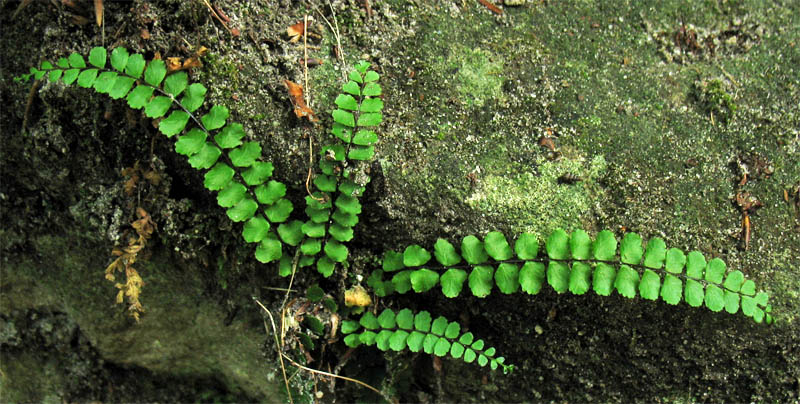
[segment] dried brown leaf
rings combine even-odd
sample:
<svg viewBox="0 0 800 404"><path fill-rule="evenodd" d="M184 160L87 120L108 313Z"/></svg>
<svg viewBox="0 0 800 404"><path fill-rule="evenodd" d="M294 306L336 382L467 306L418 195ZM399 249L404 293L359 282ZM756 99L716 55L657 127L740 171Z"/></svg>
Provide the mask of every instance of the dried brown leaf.
<svg viewBox="0 0 800 404"><path fill-rule="evenodd" d="M102 26L104 14L104 9L103 0L94 0L94 7L96 22L98 26L98 27Z"/></svg>
<svg viewBox="0 0 800 404"><path fill-rule="evenodd" d="M168 73L169 72L171 72L182 69L182 65L181 58L179 57L168 57L166 63Z"/></svg>
<svg viewBox="0 0 800 404"><path fill-rule="evenodd" d="M306 104L303 97L303 86L288 80L283 80L286 86L290 95L290 99L294 107L294 111L297 117L300 118L306 117L311 122L317 122L318 120L313 111Z"/></svg>
<svg viewBox="0 0 800 404"><path fill-rule="evenodd" d="M304 21L300 21L295 24L288 27L287 30L287 34L290 38L289 42L298 42L302 38L304 31ZM307 25L305 28L307 29Z"/></svg>

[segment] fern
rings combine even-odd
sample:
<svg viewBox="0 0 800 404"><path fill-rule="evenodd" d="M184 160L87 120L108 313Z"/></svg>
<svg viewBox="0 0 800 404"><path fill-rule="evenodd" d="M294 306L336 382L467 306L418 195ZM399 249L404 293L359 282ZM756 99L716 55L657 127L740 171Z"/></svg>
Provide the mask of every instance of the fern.
<svg viewBox="0 0 800 404"><path fill-rule="evenodd" d="M274 165L261 159L262 151L258 142L244 141L245 133L242 124L227 121L230 112L223 106L211 106L206 114L198 117L195 113L204 103L207 89L200 83L189 84L187 73L182 71L168 74L164 61L154 60L147 63L141 54L131 54L124 48L114 48L109 59L106 48L96 47L89 52L88 64L77 52L58 60L55 65L45 62L22 77L39 79L46 75L52 80L94 89L115 99L125 99L132 109L143 109L147 117L160 120L158 130L168 137L177 136L175 151L187 157L190 165L197 170L205 170L204 185L208 190L217 192L217 201L233 222L243 222L242 236L247 243L257 243L255 258L264 264L280 260L280 272L284 277L291 273L291 256L283 253L285 245L298 247L302 253L299 266L312 265L316 260L318 271L326 277L332 275L335 264L346 261L349 252L343 244L351 239L361 208L358 198L363 192L368 176L358 175L356 162L371 159L378 136L368 128L376 126L382 121L381 87L376 82L380 76L364 61L356 65L336 102L339 108L332 112L335 122L332 133L340 140L339 144L323 147L319 164L322 174L313 181L318 192L306 199L307 221L288 220L295 207L286 197L286 185L271 178ZM317 261L317 255L324 251L324 256Z"/></svg>
<svg viewBox="0 0 800 404"><path fill-rule="evenodd" d="M259 143L245 140L243 125L228 121L229 111L223 106L210 106L202 116L197 112L204 106L207 89L200 83L189 84L186 72L168 73L163 60L146 61L141 54L130 54L125 48L115 48L109 56L105 47L91 49L87 63L77 52L54 63L45 62L20 79L43 78L92 89L116 99L125 99L132 109L143 109L146 116L159 120L158 129L168 138L176 137L175 152L187 157L191 167L204 171L204 187L217 193L217 202L233 222L242 222L242 238L248 243L256 243L255 258L262 263L278 262L279 274L288 277L297 266L314 266L325 278L333 274L336 264L346 262L350 253L345 244L351 240L362 209L359 199L370 179L364 163L374 157L378 135L372 130L383 121L380 79L365 61L355 65L335 102L337 107L332 113L334 144L321 147L318 176L313 181L315 192L305 198L307 220L289 220L295 208L286 197L286 185L271 178L274 166L263 159ZM695 308L704 305L712 311L742 312L757 322L773 322L766 292L756 292L755 284L739 271L726 272L726 264L718 258L709 261L697 250L687 254L676 248L667 249L663 240L653 237L643 249L640 235L627 232L619 242L609 230L600 231L593 241L583 229L568 234L559 228L546 238L544 251L540 251L536 235L522 233L511 246L501 232L489 232L482 240L472 235L463 238L459 248L441 238L433 245L433 255L420 245L410 245L402 252L386 251L381 268L373 271L367 282L377 296L408 292L425 293L438 287L447 298L458 297L466 285L474 297L487 297L495 287L504 295L521 291L535 296L546 283L559 293L584 294L590 290L607 297L615 290L627 298L662 299L673 306L683 300ZM482 341L443 316L432 320L429 312L393 311L387 308L377 317L368 311L357 321L348 319L341 324L346 346L374 345L383 350L422 352L451 357L509 371L514 368ZM296 254L285 254L287 247L296 247Z"/></svg>
<svg viewBox="0 0 800 404"><path fill-rule="evenodd" d="M486 346L482 339L475 340L471 332L462 333L460 324L448 320L441 316L433 320L429 312L423 311L415 314L409 309L404 309L396 313L390 309L385 309L378 317L367 311L358 321L348 320L342 323L342 332L347 335L344 340L346 345L353 347L361 345L374 345L382 351L392 350L398 352L407 349L413 352L422 352L442 357L447 356L470 363L477 361L480 366L489 365L494 371L499 365L506 374L514 369L513 365L505 365L505 357L495 356L496 348Z"/></svg>
<svg viewBox="0 0 800 404"><path fill-rule="evenodd" d="M466 281L473 296L486 298L496 286L501 293L510 294L520 290L531 295L538 294L546 282L558 293L569 292L580 295L590 290L607 297L615 290L627 298L641 297L648 300L661 299L673 306L683 300L693 307L705 306L715 312L725 311L734 314L740 311L757 322L773 322L766 292L756 292L755 285L738 270L726 273L726 263L717 257L707 262L702 253L695 251L686 254L678 248L667 249L663 239L653 237L643 249L641 237L635 233L626 233L619 244L611 231L601 231L593 241L584 230L576 230L569 234L559 228L546 238L544 253L540 253L537 236L526 233L519 236L512 248L503 234L495 231L487 234L482 241L471 235L462 240L460 252L448 241L440 238L434 246L435 263L429 265L432 255L419 245L410 245L402 252L386 251L381 268L373 272L368 281L379 296L411 291L426 292L438 286L445 296L451 298L459 296ZM391 279L384 280L383 275L395 272Z"/></svg>

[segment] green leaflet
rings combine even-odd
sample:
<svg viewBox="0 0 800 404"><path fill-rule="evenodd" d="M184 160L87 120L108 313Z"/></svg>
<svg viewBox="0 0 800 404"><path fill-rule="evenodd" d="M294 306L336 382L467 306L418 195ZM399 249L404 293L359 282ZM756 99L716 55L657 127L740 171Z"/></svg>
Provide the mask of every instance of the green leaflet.
<svg viewBox="0 0 800 404"><path fill-rule="evenodd" d="M104 94L110 93L118 76L117 72L107 71L99 74L97 78L92 85L96 92Z"/></svg>
<svg viewBox="0 0 800 404"><path fill-rule="evenodd" d="M293 221L282 223L277 227L277 232L283 242L291 246L297 246L302 240L304 235L302 229L303 223L298 220L293 220Z"/></svg>
<svg viewBox="0 0 800 404"><path fill-rule="evenodd" d="M558 293L562 293L568 290L569 286L570 269L568 265L564 263L555 261L551 261L548 265L547 270L547 280L551 287Z"/></svg>
<svg viewBox="0 0 800 404"><path fill-rule="evenodd" d="M242 177L247 185L254 186L264 183L272 174L274 168L271 162L248 162L252 165L242 173ZM237 160L242 165L245 161L243 160ZM242 159L248 159L248 156L241 156ZM260 151L260 146L258 148Z"/></svg>
<svg viewBox="0 0 800 404"><path fill-rule="evenodd" d="M317 262L317 272L321 274L324 277L328 277L333 274L336 266L336 263L328 257L326 256L320 258Z"/></svg>
<svg viewBox="0 0 800 404"><path fill-rule="evenodd" d="M671 248L666 252L665 261L665 265L666 271L672 273L677 274L682 272L683 268L686 263L686 255L680 250L676 248Z"/></svg>
<svg viewBox="0 0 800 404"><path fill-rule="evenodd" d="M519 237L515 243L515 252L518 258L525 260L531 260L536 258L538 253L538 249L539 245L536 236L528 233L522 233Z"/></svg>
<svg viewBox="0 0 800 404"><path fill-rule="evenodd" d="M663 266L666 254L666 246L664 241L659 238L653 238L648 241L645 252L643 265L649 268L659 269Z"/></svg>
<svg viewBox="0 0 800 404"><path fill-rule="evenodd" d="M261 216L257 215L247 221L243 229L242 235L246 242L251 243L258 242L264 239L268 235L270 227L269 222Z"/></svg>
<svg viewBox="0 0 800 404"><path fill-rule="evenodd" d="M245 136L244 129L240 123L231 123L226 126L214 137L214 141L223 149L230 149L242 144L242 138Z"/></svg>
<svg viewBox="0 0 800 404"><path fill-rule="evenodd" d="M349 81L343 85L343 91L346 93L356 96L360 96L361 94L359 85L355 82L353 81Z"/></svg>
<svg viewBox="0 0 800 404"><path fill-rule="evenodd" d="M133 77L137 79L140 79L146 65L144 57L140 54L133 54L128 57L125 69L126 74ZM112 64L114 56L113 57L114 52L112 52Z"/></svg>
<svg viewBox="0 0 800 404"><path fill-rule="evenodd" d="M280 223L286 221L293 210L293 206L289 200L282 198L277 201L272 205L265 209L265 213L270 222L276 223Z"/></svg>
<svg viewBox="0 0 800 404"><path fill-rule="evenodd" d="M442 293L447 297L452 298L458 296L462 289L464 281L467 279L467 273L463 270L455 268L449 268L440 278Z"/></svg>
<svg viewBox="0 0 800 404"><path fill-rule="evenodd" d="M242 145L228 152L232 164L237 167L251 167L255 162L255 160L261 156L261 146L256 142L247 142Z"/></svg>
<svg viewBox="0 0 800 404"><path fill-rule="evenodd" d="M76 53L72 53L68 58L69 64L71 67L80 69L86 67L84 59L82 55Z"/></svg>
<svg viewBox="0 0 800 404"><path fill-rule="evenodd" d="M641 280L639 284L639 291L642 298L650 300L657 300L659 296L659 293L661 285L661 279L658 274L651 270L647 268L642 276Z"/></svg>
<svg viewBox="0 0 800 404"><path fill-rule="evenodd" d="M206 142L197 153L193 155L189 158L189 162L192 167L196 169L207 169L214 165L221 154L221 150L211 143L210 142Z"/></svg>
<svg viewBox="0 0 800 404"><path fill-rule="evenodd" d="M581 295L590 290L592 285L591 282L592 269L588 264L581 262L577 262L572 265L572 269L569 276L568 287L570 292L577 295Z"/></svg>
<svg viewBox="0 0 800 404"><path fill-rule="evenodd" d="M522 290L527 293L533 295L538 294L545 279L545 267L543 263L537 262L526 262L519 271L518 279Z"/></svg>
<svg viewBox="0 0 800 404"><path fill-rule="evenodd" d="M503 234L495 231L496 232L489 232L484 239L485 247L487 254L495 260L500 261L510 259L512 255L511 249Z"/></svg>
<svg viewBox="0 0 800 404"><path fill-rule="evenodd" d="M271 205L285 196L286 192L286 185L280 182L271 180L264 184L262 184L255 188L254 192L259 203L267 205Z"/></svg>
<svg viewBox="0 0 800 404"><path fill-rule="evenodd" d="M340 263L345 261L348 255L348 251L346 247L342 244L334 240L331 240L325 245L324 250L328 258L335 262L339 262Z"/></svg>
<svg viewBox="0 0 800 404"><path fill-rule="evenodd" d="M124 72L127 66L129 55L128 50L122 47L116 47L111 53L111 66L119 72Z"/></svg>
<svg viewBox="0 0 800 404"><path fill-rule="evenodd" d="M441 265L446 266L450 266L455 265L461 262L461 257L456 251L454 246L446 240L442 239L438 239L434 246L434 254L437 260Z"/></svg>
<svg viewBox="0 0 800 404"><path fill-rule="evenodd" d="M355 127L355 119L353 113L342 110L337 109L332 112L333 117L335 122L348 127Z"/></svg>
<svg viewBox="0 0 800 404"><path fill-rule="evenodd" d="M681 299L683 291L683 285L681 280L673 275L667 275L662 286L661 291L661 296L663 300L669 304L675 305L679 303Z"/></svg>
<svg viewBox="0 0 800 404"><path fill-rule="evenodd" d="M175 110L166 118L162 120L159 124L159 129L162 133L168 137L171 137L177 134L182 132L188 122L189 118L189 114L183 111L179 110Z"/></svg>
<svg viewBox="0 0 800 404"><path fill-rule="evenodd" d="M403 265L407 267L418 266L424 265L430 260L431 256L425 249L418 245L411 245L406 248L403 254Z"/></svg>
<svg viewBox="0 0 800 404"><path fill-rule="evenodd" d="M109 92L109 96L113 99L120 99L126 96L135 83L135 79L128 77L122 76L118 76L114 81L113 85Z"/></svg>
<svg viewBox="0 0 800 404"><path fill-rule="evenodd" d="M186 88L188 84L188 74L184 71L178 71L167 76L163 84L163 89L165 92L173 97L178 97Z"/></svg>
<svg viewBox="0 0 800 404"><path fill-rule="evenodd" d="M95 47L90 50L89 59L89 63L94 66L100 68L104 68L106 62L107 56L107 52L105 48L101 47Z"/></svg>
<svg viewBox="0 0 800 404"><path fill-rule="evenodd" d="M565 259L569 258L569 247L568 245L569 237L565 231L561 229L556 229L547 239L545 245L548 256L552 259Z"/></svg>
<svg viewBox="0 0 800 404"><path fill-rule="evenodd" d="M612 291L616 276L616 270L611 266L605 263L599 263L595 266L595 270L593 276L593 289L598 295L605 296L610 296Z"/></svg>
<svg viewBox="0 0 800 404"><path fill-rule="evenodd" d="M372 126L378 126L382 121L382 114L378 113L363 113L358 117L357 127Z"/></svg>
<svg viewBox="0 0 800 404"><path fill-rule="evenodd" d="M248 197L244 197L243 199L236 203L233 207L229 208L226 212L228 216L232 221L237 222L241 222L250 219L258 208L258 204L252 199Z"/></svg>
<svg viewBox="0 0 800 404"><path fill-rule="evenodd" d="M150 118L158 118L164 116L171 106L172 102L170 98L163 96L156 96L145 105L145 115Z"/></svg>
<svg viewBox="0 0 800 404"><path fill-rule="evenodd" d="M353 111L358 109L358 102L352 95L346 94L341 94L335 99L335 104L340 108L346 110Z"/></svg>
<svg viewBox="0 0 800 404"><path fill-rule="evenodd" d="M224 126L225 122L229 115L229 111L226 107L218 105L214 105L209 112L201 117L201 121L204 126L207 130L212 130L220 128Z"/></svg>
<svg viewBox="0 0 800 404"><path fill-rule="evenodd" d="M329 229L329 234L336 240L342 242L350 241L353 237L354 233L352 228L339 225L338 223L333 223Z"/></svg>
<svg viewBox="0 0 800 404"><path fill-rule="evenodd" d="M520 286L519 279L519 271L517 265L508 263L501 263L498 267L495 273L495 283L500 291L505 294L511 294L517 292Z"/></svg>
<svg viewBox="0 0 800 404"><path fill-rule="evenodd" d="M321 223L316 223L312 221L308 221L302 225L301 229L307 237L318 238L325 236L325 225Z"/></svg>
<svg viewBox="0 0 800 404"><path fill-rule="evenodd" d="M589 259L591 255L592 242L588 234L583 229L577 229L571 234L569 244L572 258L577 259Z"/></svg>
<svg viewBox="0 0 800 404"><path fill-rule="evenodd" d="M410 276L413 271L409 270L405 270L397 273L392 277L391 282L393 288L397 293L402 294L406 293L411 290L412 287L410 279Z"/></svg>
<svg viewBox="0 0 800 404"><path fill-rule="evenodd" d="M491 291L493 283L493 268L489 266L476 266L469 275L469 286L474 296L479 297L485 297L489 295Z"/></svg>
<svg viewBox="0 0 800 404"><path fill-rule="evenodd" d="M409 275L411 284L414 291L418 293L425 292L433 288L438 283L439 279L439 274L431 270L422 268L422 269L414 271Z"/></svg>
<svg viewBox="0 0 800 404"><path fill-rule="evenodd" d="M708 264L705 271L705 280L709 282L718 284L722 283L724 275L726 271L726 264L722 260L718 258L713 258Z"/></svg>
<svg viewBox="0 0 800 404"><path fill-rule="evenodd" d="M62 79L65 84L68 85L72 84L77 78L81 70L77 69L68 69L70 70L65 70Z"/></svg>
<svg viewBox="0 0 800 404"><path fill-rule="evenodd" d="M635 233L626 233L622 240L620 247L620 255L622 263L638 265L640 263L643 253L641 244L642 242L641 237Z"/></svg>
<svg viewBox="0 0 800 404"><path fill-rule="evenodd" d="M230 181L218 194L217 197L217 201L220 206L227 208L231 207L235 205L244 198L247 191L246 187L243 185L234 181Z"/></svg>
<svg viewBox="0 0 800 404"><path fill-rule="evenodd" d="M474 236L471 235L466 237L462 240L461 251L464 258L469 264L475 265L483 263L489 258L484 248L483 243Z"/></svg>
<svg viewBox="0 0 800 404"><path fill-rule="evenodd" d="M615 279L615 289L623 296L629 298L634 298L636 295L636 291L639 281L639 273L627 265L621 265Z"/></svg>
<svg viewBox="0 0 800 404"><path fill-rule="evenodd" d="M196 110L202 105L204 101L204 97L207 92L206 87L198 83L194 83L188 86L181 101L181 105L185 108L190 112L194 112Z"/></svg>
<svg viewBox="0 0 800 404"><path fill-rule="evenodd" d="M98 74L98 69L88 69L81 72L78 76L77 80L77 84L81 87L86 88L91 88Z"/></svg>
<svg viewBox="0 0 800 404"><path fill-rule="evenodd" d="M256 249L255 256L257 260L263 263L269 263L278 260L282 255L282 243L272 234L268 234L267 237L262 240Z"/></svg>
<svg viewBox="0 0 800 404"><path fill-rule="evenodd" d="M389 250L384 253L384 257L382 261L382 269L387 272L396 271L405 267L404 262L404 254Z"/></svg>
<svg viewBox="0 0 800 404"><path fill-rule="evenodd" d="M314 256L320 252L322 245L319 239L306 238L300 245L300 249L303 254L309 256Z"/></svg>
<svg viewBox="0 0 800 404"><path fill-rule="evenodd" d="M206 133L197 128L193 128L184 135L180 136L175 144L175 151L180 154L187 156L193 155L200 151L206 141L207 135Z"/></svg>
<svg viewBox="0 0 800 404"><path fill-rule="evenodd" d="M138 85L127 95L126 99L130 108L136 109L140 109L146 105L147 105L148 101L154 92L154 88L149 86L143 85Z"/></svg>
<svg viewBox="0 0 800 404"><path fill-rule="evenodd" d="M221 190L229 184L236 172L226 164L219 162L210 170L205 175L204 186L208 189L214 191Z"/></svg>
<svg viewBox="0 0 800 404"><path fill-rule="evenodd" d="M145 81L149 84L153 86L158 87L164 78L166 74L166 67L164 61L159 59L155 59L157 60L153 60L148 64L144 74Z"/></svg>

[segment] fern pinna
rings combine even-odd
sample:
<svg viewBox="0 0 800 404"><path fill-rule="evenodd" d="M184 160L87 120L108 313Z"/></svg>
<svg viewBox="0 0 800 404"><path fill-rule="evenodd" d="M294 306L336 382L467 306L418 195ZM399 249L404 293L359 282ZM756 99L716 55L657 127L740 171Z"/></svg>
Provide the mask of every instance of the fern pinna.
<svg viewBox="0 0 800 404"><path fill-rule="evenodd" d="M281 276L289 276L296 267L314 266L324 278L333 274L337 263L347 262L349 253L345 244L352 239L361 209L360 198L370 177L364 163L373 158L378 135L372 130L382 122L383 103L377 75L365 61L356 64L336 101L331 132L338 142L321 148L314 193L305 197L306 220L290 219L294 210L284 184L271 178L274 165L263 160L260 143L246 140L242 124L227 121L230 112L224 106L212 105L202 116L197 113L204 104L207 89L200 83L189 84L186 71L168 73L163 60L146 61L141 54L130 54L125 48L115 48L109 56L105 47L92 48L87 64L82 56L75 53L52 64L47 61L20 78L43 78L92 89L116 99L124 98L132 109L143 109L147 118L161 118L158 129L169 138L176 136L175 151L187 157L191 167L205 171L204 187L217 193L217 201L232 221L243 222L241 233L246 242L255 244L255 258L262 263L276 263ZM459 248L441 238L433 245L433 255L418 244L409 246L402 252L386 251L380 269L374 270L366 282L376 296L427 292L437 288L449 299L460 295L466 282L473 297L487 297L495 287L502 293L539 293L546 282L558 293L583 294L590 290L607 297L615 290L624 297L666 301L673 305L683 300L695 308L704 305L714 312L743 313L758 322L772 323L766 292L756 292L755 284L739 271L727 272L725 263L717 257L709 261L698 250L686 253L676 248L667 249L663 239L651 238L644 247L639 234L626 233L619 242L610 230L599 231L593 240L583 229L568 233L560 229L547 236L540 252L538 236L525 233L516 238L513 248L501 232L489 232L482 240L472 235L463 238ZM509 371L513 368L494 349L461 328L459 323L440 317L432 319L430 313L385 309L378 316L368 311L357 320L343 320L341 328L346 346L375 345L382 350L411 351L451 357ZM288 247L295 247L295 254L286 254Z"/></svg>

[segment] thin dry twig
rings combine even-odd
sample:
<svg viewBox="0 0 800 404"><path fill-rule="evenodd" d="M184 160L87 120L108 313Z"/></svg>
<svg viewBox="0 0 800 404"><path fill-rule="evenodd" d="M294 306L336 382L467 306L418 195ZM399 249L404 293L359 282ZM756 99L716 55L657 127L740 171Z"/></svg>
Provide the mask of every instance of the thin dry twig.
<svg viewBox="0 0 800 404"><path fill-rule="evenodd" d="M308 34L307 30L308 26L308 15L304 15L303 37L304 43L304 77L305 93L304 91L306 105L311 107L310 98L310 88L308 82L308 63L307 40Z"/></svg>
<svg viewBox="0 0 800 404"><path fill-rule="evenodd" d="M228 26L225 21L216 11L209 2L208 0L203 0L204 3L207 7L211 13L213 17L215 17L231 35L236 36Z"/></svg>
<svg viewBox="0 0 800 404"><path fill-rule="evenodd" d="M291 404L293 404L293 401L290 388L289 387L289 381L286 375L285 365L283 361L282 346L283 346L282 341L279 341L274 319L271 313L261 302L256 299L254 299L257 304L268 314L273 329L273 333L279 354L279 359L288 397ZM269 332L266 325L266 321L264 321L265 331Z"/></svg>
<svg viewBox="0 0 800 404"><path fill-rule="evenodd" d="M277 335L277 327L275 323L274 318L270 311L259 301L255 300L256 303L268 314L276 341L279 345L278 346L281 359L281 364L284 374L284 378L287 384L287 392L289 388L284 366L283 361L285 359L300 369L316 374L348 381L358 384L371 390L382 396L384 395L381 391L359 380L307 367L295 361L287 355L282 353L282 341L279 341ZM283 313L282 315L281 321L283 324ZM292 401L291 394L290 396L290 402ZM265 323L265 329L266 327L266 321Z"/></svg>
<svg viewBox="0 0 800 404"><path fill-rule="evenodd" d="M27 127L31 109L33 104L33 102L38 90L42 83L42 80L35 80L28 94L26 101L26 105L23 116L22 129L23 134Z"/></svg>
<svg viewBox="0 0 800 404"><path fill-rule="evenodd" d="M300 254L300 249L297 249L293 258L292 267L292 272L287 290L282 303L282 307L285 307L289 296L289 290L290 292L292 287L293 281L295 276Z"/></svg>
<svg viewBox="0 0 800 404"><path fill-rule="evenodd" d="M341 37L339 29L335 11L330 0L328 2L332 14L333 20L333 25L312 2L311 4L314 9L317 13L326 23L333 34L336 40L336 54L342 68L341 71L343 78L346 79L346 73L344 67L345 67L344 60L344 55L343 50L341 44Z"/></svg>
<svg viewBox="0 0 800 404"><path fill-rule="evenodd" d="M20 2L20 3L13 14L12 15L12 20L16 18L19 13L23 9L31 3L32 3L32 0L24 0Z"/></svg>
<svg viewBox="0 0 800 404"><path fill-rule="evenodd" d="M370 0L364 0L364 5L366 10L367 18L371 18L373 13L372 10L370 2Z"/></svg>
<svg viewBox="0 0 800 404"><path fill-rule="evenodd" d="M305 184L306 190L308 195L314 199L320 202L324 202L325 199L321 197L315 197L310 190L309 184L313 173L312 169L313 165L313 144L312 140L310 136L306 135L309 141L309 165L307 178Z"/></svg>
<svg viewBox="0 0 800 404"><path fill-rule="evenodd" d="M498 7L490 2L486 0L478 0L479 2L491 11L499 15L503 15L503 10Z"/></svg>

